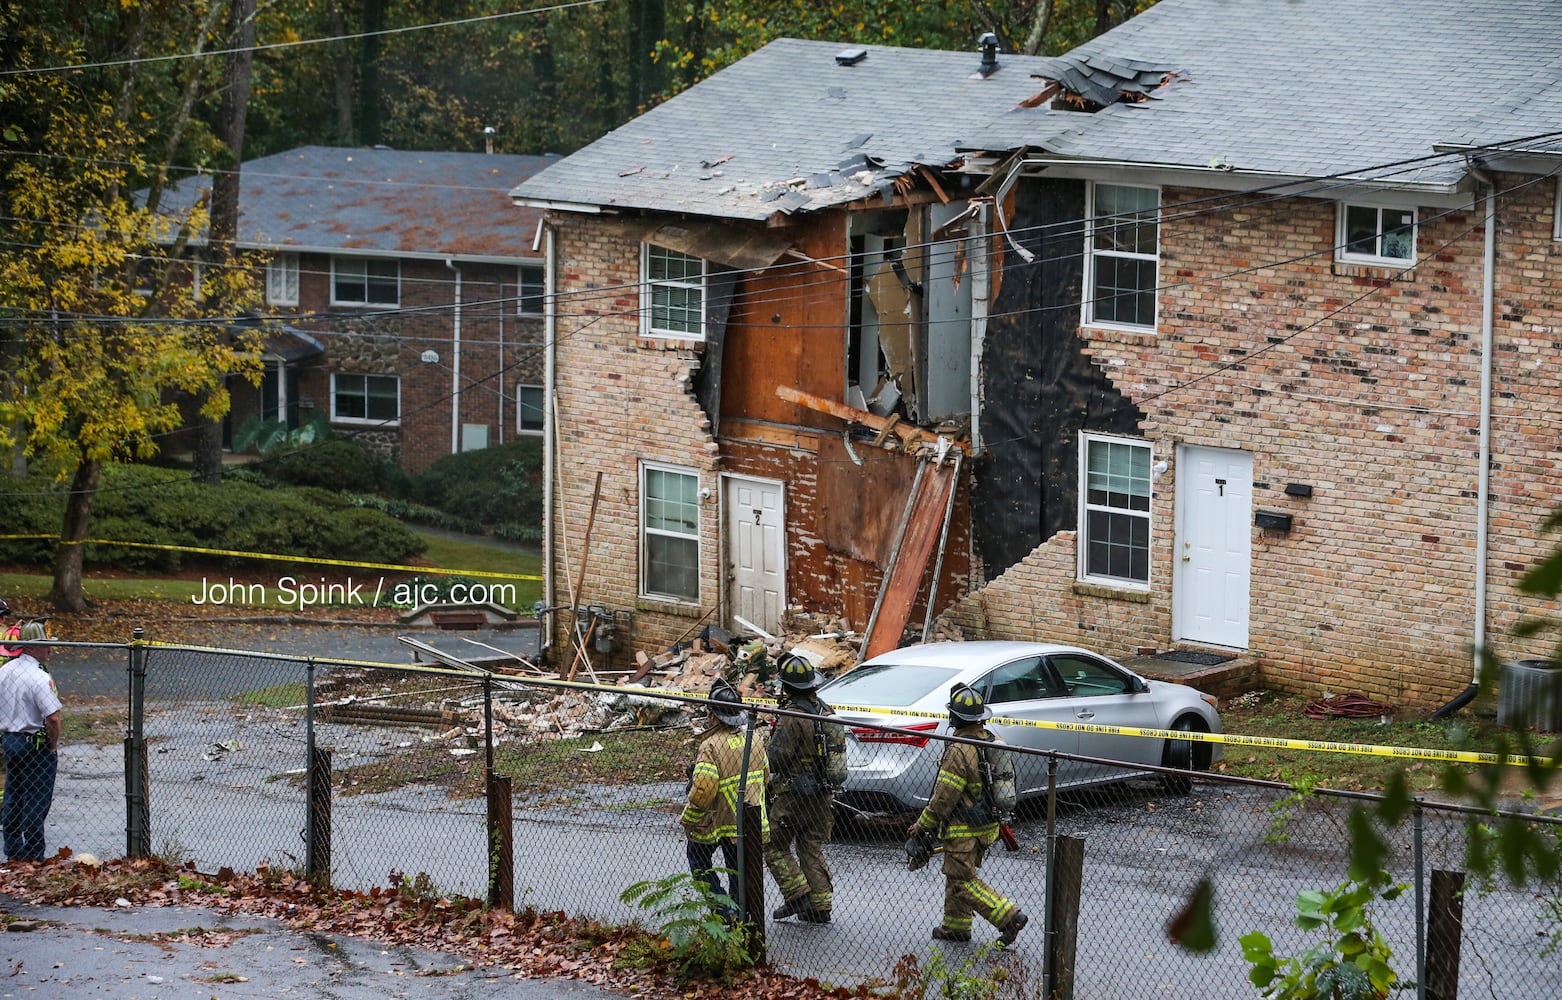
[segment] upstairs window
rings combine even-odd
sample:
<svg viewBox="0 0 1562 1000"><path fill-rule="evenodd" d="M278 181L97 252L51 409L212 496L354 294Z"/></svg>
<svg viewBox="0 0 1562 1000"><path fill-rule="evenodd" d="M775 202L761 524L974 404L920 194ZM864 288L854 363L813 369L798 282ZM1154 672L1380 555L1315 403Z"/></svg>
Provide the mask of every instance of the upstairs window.
<svg viewBox="0 0 1562 1000"><path fill-rule="evenodd" d="M1084 435L1081 442L1079 557L1080 579L1112 585L1148 586L1149 580L1150 550L1151 447L1143 442Z"/></svg>
<svg viewBox="0 0 1562 1000"><path fill-rule="evenodd" d="M545 282L545 268L539 265L521 265L518 270L518 314L523 315L542 315L545 310L546 287Z"/></svg>
<svg viewBox="0 0 1562 1000"><path fill-rule="evenodd" d="M1158 277L1158 189L1092 183L1087 211L1087 299L1084 312L1085 322L1103 325L1155 329Z"/></svg>
<svg viewBox="0 0 1562 1000"><path fill-rule="evenodd" d="M708 266L703 259L651 244L644 244L642 264L643 298L641 308L642 332L650 336L703 340L705 336L705 316Z"/></svg>
<svg viewBox="0 0 1562 1000"><path fill-rule="evenodd" d="M399 306L399 261L392 259L364 258L344 258L333 258L333 304L387 307Z"/></svg>
<svg viewBox="0 0 1562 1000"><path fill-rule="evenodd" d="M1341 204L1338 216L1337 259L1342 262L1387 265L1403 267L1414 263L1416 259L1416 213L1414 209L1395 208L1355 204Z"/></svg>
<svg viewBox="0 0 1562 1000"><path fill-rule="evenodd" d="M333 373L331 388L331 420L352 423L373 423L379 425L394 425L399 423L399 377L394 375L376 375L341 373Z"/></svg>
<svg viewBox="0 0 1562 1000"><path fill-rule="evenodd" d="M266 300L268 304L282 306L296 306L299 302L299 256L295 253L278 253L267 263L266 286Z"/></svg>

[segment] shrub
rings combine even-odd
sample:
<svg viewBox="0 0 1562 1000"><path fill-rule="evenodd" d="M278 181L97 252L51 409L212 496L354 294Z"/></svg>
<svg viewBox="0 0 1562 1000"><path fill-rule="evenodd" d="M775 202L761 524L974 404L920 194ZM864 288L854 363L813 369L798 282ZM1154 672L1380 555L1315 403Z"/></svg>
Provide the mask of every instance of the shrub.
<svg viewBox="0 0 1562 1000"><path fill-rule="evenodd" d="M398 493L405 490L407 477L394 463L373 456L351 437L329 437L309 444L290 446L273 452L252 465L275 482L295 486L311 486L333 490Z"/></svg>
<svg viewBox="0 0 1562 1000"><path fill-rule="evenodd" d="M427 471L412 478L409 494L412 499L422 504L471 521L488 531L503 525L540 527L542 515L542 441L537 438L521 438L495 447L440 457ZM512 536L521 528L508 528Z"/></svg>
<svg viewBox="0 0 1562 1000"><path fill-rule="evenodd" d="M95 502L90 536L118 541L258 552L306 557L351 558L364 561L398 563L422 553L423 540L387 514L354 506L338 494L320 488L286 489L230 480L215 487L195 482L187 474L141 465L106 465ZM7 499L15 534L59 532L63 516L66 488L44 476L34 475L14 482ZM208 558L174 551L117 545L88 545L85 557L90 565L142 572L175 571L187 561ZM0 541L0 560L31 565L48 565L57 547L53 540ZM271 561L224 557L224 564Z"/></svg>

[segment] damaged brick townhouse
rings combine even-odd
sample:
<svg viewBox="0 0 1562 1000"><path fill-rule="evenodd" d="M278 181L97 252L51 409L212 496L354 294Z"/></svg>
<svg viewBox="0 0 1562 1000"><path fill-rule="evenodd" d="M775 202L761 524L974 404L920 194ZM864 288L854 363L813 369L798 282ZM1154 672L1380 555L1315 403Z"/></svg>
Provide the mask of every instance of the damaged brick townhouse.
<svg viewBox="0 0 1562 1000"><path fill-rule="evenodd" d="M624 657L676 643L705 621L777 633L795 611L842 617L865 634L867 656L950 625L967 636L1081 643L1118 657L1176 648L1237 657L1268 686L1303 691L1359 690L1400 703L1436 705L1465 690L1483 651L1506 659L1541 655L1543 640L1515 640L1508 627L1537 608L1515 585L1549 548L1540 526L1562 493L1559 465L1562 244L1557 174L1562 156L1562 26L1531 7L1492 0L1373 6L1318 0L1279 5L1166 1L1059 58L778 40L518 185L512 199L545 214L549 513L546 561L554 650L566 658L571 620L599 628L598 656ZM1340 92L1367 65L1379 92Z"/></svg>

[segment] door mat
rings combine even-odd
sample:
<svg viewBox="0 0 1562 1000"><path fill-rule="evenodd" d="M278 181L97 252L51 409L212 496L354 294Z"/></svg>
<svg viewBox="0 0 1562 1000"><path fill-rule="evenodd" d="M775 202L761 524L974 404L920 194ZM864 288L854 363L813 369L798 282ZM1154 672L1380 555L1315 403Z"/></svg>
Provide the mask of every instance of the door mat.
<svg viewBox="0 0 1562 1000"><path fill-rule="evenodd" d="M1188 650L1172 650L1155 654L1156 659L1207 666L1217 665L1237 658L1235 654L1223 654L1211 652Z"/></svg>

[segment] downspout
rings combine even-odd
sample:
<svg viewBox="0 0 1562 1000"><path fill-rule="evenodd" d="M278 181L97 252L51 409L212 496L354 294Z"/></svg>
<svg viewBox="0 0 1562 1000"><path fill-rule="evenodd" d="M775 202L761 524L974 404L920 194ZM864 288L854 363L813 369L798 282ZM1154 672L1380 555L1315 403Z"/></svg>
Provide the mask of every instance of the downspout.
<svg viewBox="0 0 1562 1000"><path fill-rule="evenodd" d="M1470 173L1486 188L1486 212L1483 263L1481 376L1479 430L1479 452L1475 592L1475 616L1473 638L1472 684L1478 683L1486 650L1489 495L1491 455L1491 420L1494 295L1496 184L1472 162Z"/></svg>
<svg viewBox="0 0 1562 1000"><path fill-rule="evenodd" d="M549 225L545 230L545 296L544 319L545 353L543 428L544 515L543 520L543 599L545 607L554 607L556 590L552 568L554 564L554 487L557 433L555 383L556 359L557 303L555 291L556 249L554 229ZM552 634L544 620L539 620L540 637L539 650L550 647Z"/></svg>
<svg viewBox="0 0 1562 1000"><path fill-rule="evenodd" d="M1477 162L1470 158L1467 164L1469 175L1485 187L1486 212L1484 233L1481 335L1482 339L1481 358L1476 543L1474 591L1474 619L1472 633L1472 679L1466 689L1431 714L1433 721L1446 718L1469 704L1478 694L1483 662L1486 653L1489 493L1491 450L1491 414L1494 295L1496 185L1492 178L1481 170Z"/></svg>
<svg viewBox="0 0 1562 1000"><path fill-rule="evenodd" d="M506 308L502 277L495 283L499 293L498 314L498 342L497 391L496 421L498 444L502 446L505 442L504 405L505 401L505 374L507 370L505 356L505 339L504 335ZM517 272L517 303L520 294L519 272Z"/></svg>
<svg viewBox="0 0 1562 1000"><path fill-rule="evenodd" d="M451 454L457 454L460 450L460 378L461 356L462 304L462 273L453 258L447 257L445 261L446 267L455 273L454 301L452 339L451 446Z"/></svg>

